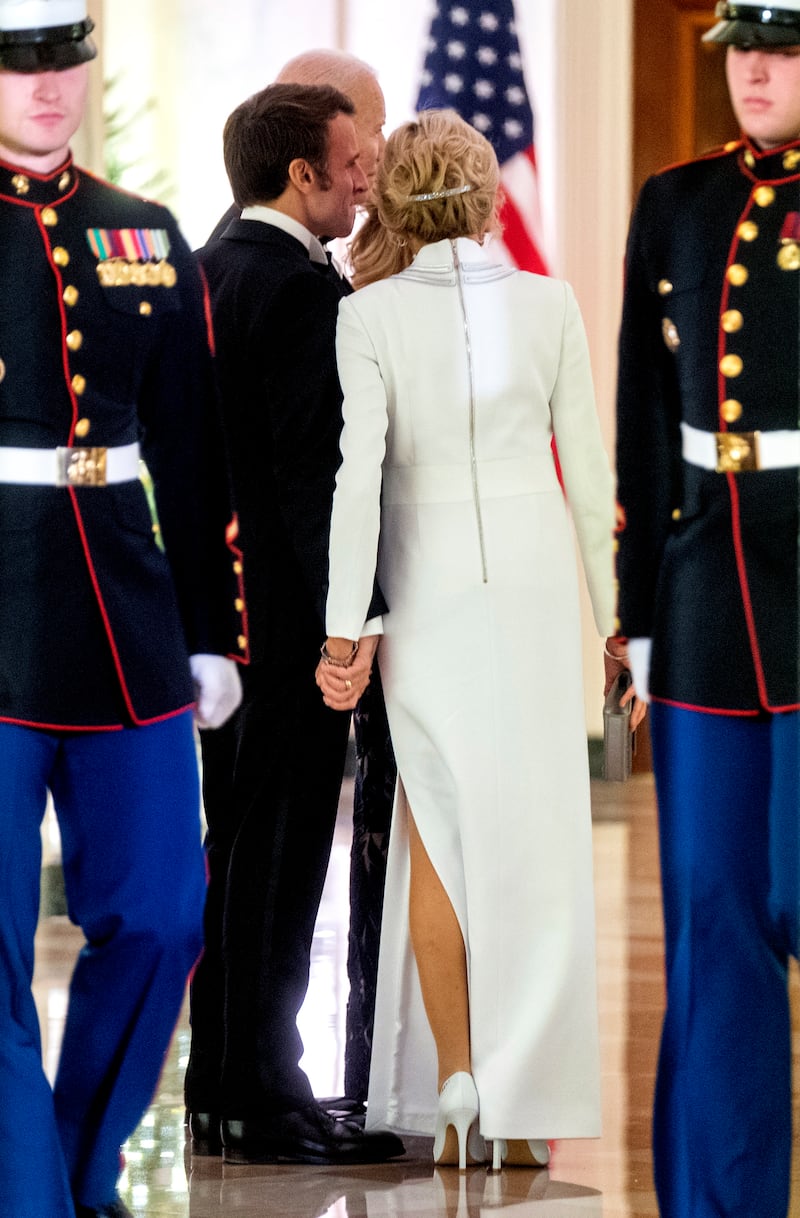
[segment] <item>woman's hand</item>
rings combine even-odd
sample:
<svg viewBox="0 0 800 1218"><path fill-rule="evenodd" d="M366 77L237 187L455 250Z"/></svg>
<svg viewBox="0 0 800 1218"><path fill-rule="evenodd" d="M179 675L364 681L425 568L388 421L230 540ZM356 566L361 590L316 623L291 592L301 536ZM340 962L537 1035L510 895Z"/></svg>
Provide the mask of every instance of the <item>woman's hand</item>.
<svg viewBox="0 0 800 1218"><path fill-rule="evenodd" d="M604 651L605 683L604 688L604 695L608 693L614 681L622 670L630 670L630 665L626 643L618 637L611 637L606 640ZM620 705L625 706L632 702L630 721L630 730L634 731L645 718L647 709L646 702L637 696L635 688L632 683L620 699Z"/></svg>
<svg viewBox="0 0 800 1218"><path fill-rule="evenodd" d="M374 656L380 639L380 635L369 635L359 640L358 648L351 663L344 665L344 661L353 653L353 640L337 638L328 638L324 647L331 660L321 659L316 670L316 683L322 692L324 703L332 709L345 711L353 709L369 683Z"/></svg>

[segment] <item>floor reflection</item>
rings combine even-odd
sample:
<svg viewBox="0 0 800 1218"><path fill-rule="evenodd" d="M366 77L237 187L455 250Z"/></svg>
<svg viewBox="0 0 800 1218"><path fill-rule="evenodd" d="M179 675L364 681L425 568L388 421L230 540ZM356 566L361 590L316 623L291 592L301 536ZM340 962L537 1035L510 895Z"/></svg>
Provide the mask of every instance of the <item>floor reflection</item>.
<svg viewBox="0 0 800 1218"><path fill-rule="evenodd" d="M437 1218L476 1218L504 1209L511 1218L655 1218L649 1139L653 1079L663 997L663 965L652 781L648 775L636 775L626 784L593 783L599 991L603 1067L604 1131L600 1140L554 1142L549 1170L514 1169L495 1174L477 1166L466 1173L432 1167L430 1139L408 1139L406 1157L392 1164L348 1169L298 1166L223 1167L220 1159L191 1158L185 1147L182 1081L190 1044L185 1008L171 1046L155 1100L126 1149L121 1194L136 1218L392 1218L396 1215ZM301 1016L301 1030L306 1048L304 1063L317 1095L341 1094L346 981L347 904L351 786L345 790L329 876L316 933L309 994ZM39 931L35 990L42 1023L45 1058L51 1078L60 1042L69 969L81 939L64 918L44 918Z"/></svg>

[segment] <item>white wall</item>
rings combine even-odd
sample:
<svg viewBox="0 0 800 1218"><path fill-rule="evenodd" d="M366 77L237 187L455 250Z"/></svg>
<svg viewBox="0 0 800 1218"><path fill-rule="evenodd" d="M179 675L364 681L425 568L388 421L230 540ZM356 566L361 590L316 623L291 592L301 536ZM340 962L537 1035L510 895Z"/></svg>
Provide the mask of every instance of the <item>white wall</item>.
<svg viewBox="0 0 800 1218"><path fill-rule="evenodd" d="M158 171L167 176L154 192L175 210L191 244L200 245L231 199L221 156L221 131L228 113L246 96L267 84L287 58L315 46L341 46L370 62L378 72L387 102L387 131L412 114L433 0L151 0L103 0L103 49L105 79L120 78L116 98L126 95L128 115L149 98L153 110L132 122L119 152L130 167L125 183L138 190ZM610 452L613 441L613 394L624 238L628 217L631 0L515 0L520 38L535 117L545 252L553 272L572 281L587 324L600 412ZM592 734L601 734L602 651L584 604L584 643L588 723Z"/></svg>

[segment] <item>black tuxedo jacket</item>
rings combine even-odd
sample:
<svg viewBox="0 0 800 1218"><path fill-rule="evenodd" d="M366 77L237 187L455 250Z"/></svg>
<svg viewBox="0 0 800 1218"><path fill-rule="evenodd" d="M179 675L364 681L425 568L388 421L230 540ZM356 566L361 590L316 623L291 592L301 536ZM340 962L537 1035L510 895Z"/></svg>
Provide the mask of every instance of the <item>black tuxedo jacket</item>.
<svg viewBox="0 0 800 1218"><path fill-rule="evenodd" d="M324 639L324 608L327 589L327 555L331 506L336 471L340 462L341 394L335 360L335 335L339 301L351 288L332 268L313 263L302 243L279 228L260 221L232 219L219 239L213 239L198 253L209 284L215 328L217 361L245 563L251 657L254 662L287 654L298 638Z"/></svg>
<svg viewBox="0 0 800 1218"><path fill-rule="evenodd" d="M798 469L715 473L682 460L680 423L709 432L798 429L800 261L800 144L765 152L739 140L701 159L669 169L645 183L630 227L620 348L617 459L620 502L625 515L618 558L621 631L631 636L653 636L651 694L657 699L694 708L750 714L798 706Z"/></svg>

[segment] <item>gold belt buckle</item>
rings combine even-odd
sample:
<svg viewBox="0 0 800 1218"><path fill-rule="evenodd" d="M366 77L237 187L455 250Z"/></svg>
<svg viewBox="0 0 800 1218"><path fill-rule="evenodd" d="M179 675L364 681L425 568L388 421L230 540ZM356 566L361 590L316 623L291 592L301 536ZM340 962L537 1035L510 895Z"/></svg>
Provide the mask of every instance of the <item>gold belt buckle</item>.
<svg viewBox="0 0 800 1218"><path fill-rule="evenodd" d="M58 447L57 452L57 486L85 487L106 485L106 469L107 451L106 447Z"/></svg>
<svg viewBox="0 0 800 1218"><path fill-rule="evenodd" d="M745 433L723 432L715 433L717 452L716 473L737 473L745 471L754 471L760 469L759 450L759 431Z"/></svg>

